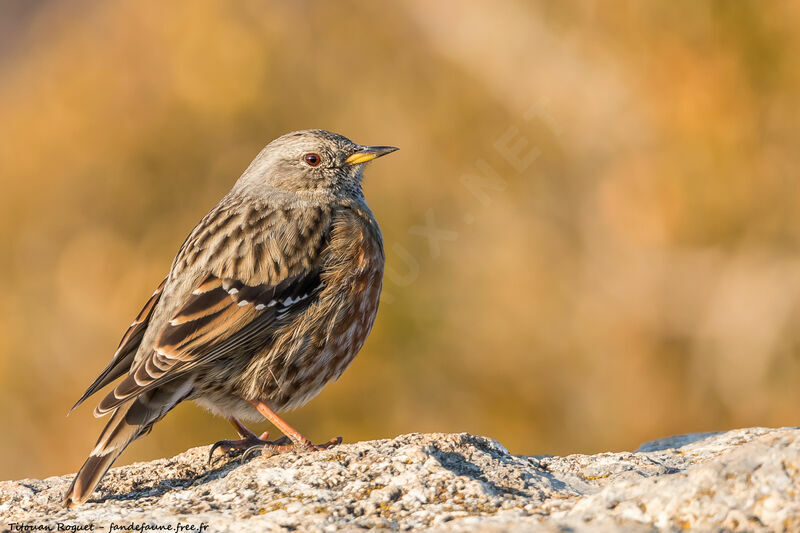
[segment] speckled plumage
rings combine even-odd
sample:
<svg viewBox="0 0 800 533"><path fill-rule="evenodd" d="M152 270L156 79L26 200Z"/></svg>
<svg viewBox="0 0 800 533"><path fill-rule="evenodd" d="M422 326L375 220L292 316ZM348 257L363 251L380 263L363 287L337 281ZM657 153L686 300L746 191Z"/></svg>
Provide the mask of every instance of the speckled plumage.
<svg viewBox="0 0 800 533"><path fill-rule="evenodd" d="M239 425L238 418L259 419L264 414L298 444L311 444L271 412L300 407L343 372L361 348L373 324L377 311L384 266L383 237L361 191L362 163L395 150L389 147L362 147L341 136L321 130L305 130L277 138L260 153L228 193L193 229L176 255L169 273L129 328L111 362L76 404L118 378L122 378L97 406L94 416L112 415L97 444L68 491L65 502L68 506L84 501L119 454L181 400L192 400ZM310 164L309 154L318 157L318 164Z"/></svg>

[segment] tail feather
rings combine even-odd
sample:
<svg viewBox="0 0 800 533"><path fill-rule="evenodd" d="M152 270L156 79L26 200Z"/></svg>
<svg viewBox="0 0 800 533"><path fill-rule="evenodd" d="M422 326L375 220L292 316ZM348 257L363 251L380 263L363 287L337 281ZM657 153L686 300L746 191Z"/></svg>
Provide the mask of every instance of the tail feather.
<svg viewBox="0 0 800 533"><path fill-rule="evenodd" d="M102 432L92 452L76 475L65 496L64 506L72 507L86 501L99 482L117 458L131 442L149 433L154 423L159 420L178 403L189 396L192 390L193 379L174 381L147 392L118 406L112 413L109 421Z"/></svg>
<svg viewBox="0 0 800 533"><path fill-rule="evenodd" d="M118 457L130 443L139 437L147 433L151 426L152 422L147 420L147 409L138 400L134 400L117 408L102 432L95 447L73 480L65 496L64 505L70 508L87 500L96 486Z"/></svg>

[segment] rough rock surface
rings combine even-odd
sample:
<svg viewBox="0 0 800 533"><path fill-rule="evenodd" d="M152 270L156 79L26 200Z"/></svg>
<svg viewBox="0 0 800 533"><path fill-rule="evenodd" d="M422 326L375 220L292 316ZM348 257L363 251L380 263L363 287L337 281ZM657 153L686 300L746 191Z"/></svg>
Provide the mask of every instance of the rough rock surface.
<svg viewBox="0 0 800 533"><path fill-rule="evenodd" d="M208 447L196 448L171 458L112 469L88 503L73 510L62 509L60 502L71 476L0 482L0 526L5 531L40 525L65 530L119 531L113 525L138 531L215 531L256 532L278 530L326 531L383 528L403 530L430 529L442 531L638 531L690 529L705 530L800 531L800 429L749 428L717 434L684 435L647 443L635 452L557 457L512 455L495 440L464 434L410 434L391 439L342 445L329 451L252 457L243 464L237 459L224 458L213 465L207 465Z"/></svg>

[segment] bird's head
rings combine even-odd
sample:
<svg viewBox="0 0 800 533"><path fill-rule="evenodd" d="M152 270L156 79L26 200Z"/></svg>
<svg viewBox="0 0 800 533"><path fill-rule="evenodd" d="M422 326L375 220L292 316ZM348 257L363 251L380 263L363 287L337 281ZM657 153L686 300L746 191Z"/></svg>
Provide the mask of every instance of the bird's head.
<svg viewBox="0 0 800 533"><path fill-rule="evenodd" d="M360 193L363 168L367 162L397 150L397 148L389 146L366 146L357 144L341 135L323 130L303 130L286 134L270 142L260 153L237 182L237 187L255 188L266 187L295 192L304 191L317 191L337 193Z"/></svg>

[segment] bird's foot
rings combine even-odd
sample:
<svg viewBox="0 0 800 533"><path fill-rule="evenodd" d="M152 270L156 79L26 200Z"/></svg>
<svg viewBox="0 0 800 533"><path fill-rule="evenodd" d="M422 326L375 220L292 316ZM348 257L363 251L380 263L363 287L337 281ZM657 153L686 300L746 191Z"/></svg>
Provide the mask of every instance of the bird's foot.
<svg viewBox="0 0 800 533"><path fill-rule="evenodd" d="M243 438L236 440L222 440L215 443L211 448L209 454L209 463L213 463L213 455L216 450L221 449L226 454L230 456L239 453L243 453L248 454L252 449L262 447L276 447L291 446L291 441L288 437L284 436L274 441L268 441L269 433L265 432L260 436L251 433Z"/></svg>
<svg viewBox="0 0 800 533"><path fill-rule="evenodd" d="M337 437L321 444L313 444L310 440L303 438L293 442L288 438L284 436L276 441L256 444L247 449L242 456L241 461L245 462L248 457L253 453L257 451L266 452L270 455L295 451L321 451L336 446L342 442L342 437ZM289 444L284 444L287 440Z"/></svg>

